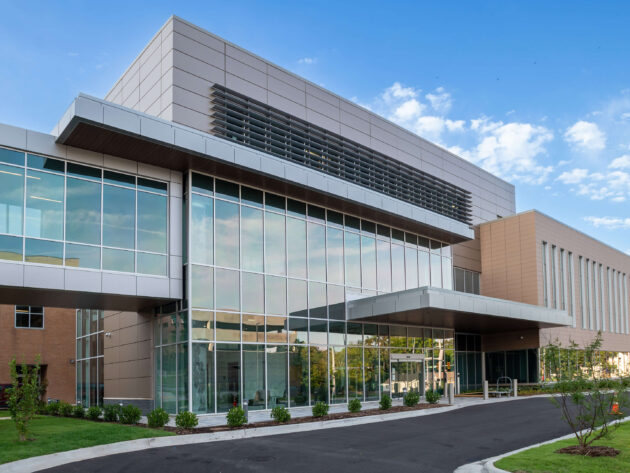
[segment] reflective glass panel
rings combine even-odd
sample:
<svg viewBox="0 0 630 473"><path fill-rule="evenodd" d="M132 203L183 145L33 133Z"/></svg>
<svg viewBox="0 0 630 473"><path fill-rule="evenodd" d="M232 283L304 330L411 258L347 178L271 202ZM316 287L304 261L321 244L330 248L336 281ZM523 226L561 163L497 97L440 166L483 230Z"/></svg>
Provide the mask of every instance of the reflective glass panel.
<svg viewBox="0 0 630 473"><path fill-rule="evenodd" d="M243 269L260 272L264 271L263 270L263 212L260 210L244 206L241 209L241 243L242 265Z"/></svg>
<svg viewBox="0 0 630 473"><path fill-rule="evenodd" d="M309 328L310 344L317 344L326 345L328 342L327 338L328 330L328 325L327 321L323 320L314 320L312 318L309 322Z"/></svg>
<svg viewBox="0 0 630 473"><path fill-rule="evenodd" d="M346 351L344 347L330 347L329 351L330 361L330 403L333 404L346 402Z"/></svg>
<svg viewBox="0 0 630 473"><path fill-rule="evenodd" d="M379 397L379 362L378 349L374 348L364 348L364 363L365 367L364 371L365 383L365 396L366 400L377 400Z"/></svg>
<svg viewBox="0 0 630 473"><path fill-rule="evenodd" d="M439 255L431 253L431 286L438 287L442 286L441 276L442 278L441 263L441 259Z"/></svg>
<svg viewBox="0 0 630 473"><path fill-rule="evenodd" d="M238 202L239 198L239 186L234 183L216 179L215 182L215 190L216 196L221 198Z"/></svg>
<svg viewBox="0 0 630 473"><path fill-rule="evenodd" d="M287 241L288 263L288 274L293 277L306 278L306 261L307 257L306 242L306 222L295 218L287 218Z"/></svg>
<svg viewBox="0 0 630 473"><path fill-rule="evenodd" d="M418 251L418 259L419 281L419 287L424 287L430 285L430 270L429 253L422 251Z"/></svg>
<svg viewBox="0 0 630 473"><path fill-rule="evenodd" d="M161 374L162 386L162 406L168 413L176 413L177 388L176 373L176 345L171 345L162 347L162 370Z"/></svg>
<svg viewBox="0 0 630 473"><path fill-rule="evenodd" d="M239 268L239 206L233 203L217 200L215 203L215 228L216 250L215 260L217 265L234 268Z"/></svg>
<svg viewBox="0 0 630 473"><path fill-rule="evenodd" d="M191 314L192 318L192 340L201 340L214 341L214 312L193 310Z"/></svg>
<svg viewBox="0 0 630 473"><path fill-rule="evenodd" d="M101 184L99 183L76 179L68 178L66 184L66 193L67 197L66 208L66 241L71 241L83 243L100 244L101 232Z"/></svg>
<svg viewBox="0 0 630 473"><path fill-rule="evenodd" d="M216 307L220 310L240 310L239 272L235 271L220 269L216 269Z"/></svg>
<svg viewBox="0 0 630 473"><path fill-rule="evenodd" d="M331 345L345 345L345 322L335 321L330 321L329 326L328 343Z"/></svg>
<svg viewBox="0 0 630 473"><path fill-rule="evenodd" d="M163 255L137 252L137 271L138 273L162 276L167 276L167 257Z"/></svg>
<svg viewBox="0 0 630 473"><path fill-rule="evenodd" d="M306 217L306 204L302 202L291 199L287 199L287 206L288 214L294 216L302 217Z"/></svg>
<svg viewBox="0 0 630 473"><path fill-rule="evenodd" d="M390 394L391 389L390 380L390 358L389 360L390 349L379 349L380 367L380 382L381 396L384 394Z"/></svg>
<svg viewBox="0 0 630 473"><path fill-rule="evenodd" d="M240 404L240 379L241 375L240 350L240 344L227 344L217 343L216 362L217 396L217 408L218 412L226 412L233 407Z"/></svg>
<svg viewBox="0 0 630 473"><path fill-rule="evenodd" d="M362 346L362 324L349 322L347 324L347 345Z"/></svg>
<svg viewBox="0 0 630 473"><path fill-rule="evenodd" d="M263 207L263 192L259 190L250 188L249 187L241 186L241 203L261 208Z"/></svg>
<svg viewBox="0 0 630 473"><path fill-rule="evenodd" d="M452 272L452 262L451 258L442 258L442 277L443 283L442 287L445 289L453 289Z"/></svg>
<svg viewBox="0 0 630 473"><path fill-rule="evenodd" d="M289 346L289 381L290 405L293 407L308 405L309 395L309 356L308 347L304 346Z"/></svg>
<svg viewBox="0 0 630 473"><path fill-rule="evenodd" d="M276 194L265 193L265 207L271 210L283 213L285 212L285 198L281 196L275 195Z"/></svg>
<svg viewBox="0 0 630 473"><path fill-rule="evenodd" d="M405 250L405 261L406 275L405 279L406 289L418 288L418 253L416 249L407 247Z"/></svg>
<svg viewBox="0 0 630 473"><path fill-rule="evenodd" d="M309 223L308 226L308 269L309 279L324 281L326 280L326 266L325 243L325 226Z"/></svg>
<svg viewBox="0 0 630 473"><path fill-rule="evenodd" d="M94 180L101 180L101 176L102 172L100 169L73 163L67 163L67 175L72 176L82 177Z"/></svg>
<svg viewBox="0 0 630 473"><path fill-rule="evenodd" d="M264 297L263 276L259 274L248 273L242 272L242 288L243 292L242 303L244 312L260 313L264 313Z"/></svg>
<svg viewBox="0 0 630 473"><path fill-rule="evenodd" d="M266 348L267 368L268 391L267 408L271 409L277 406L283 406L288 407L288 398L287 394L288 378L287 346L268 345Z"/></svg>
<svg viewBox="0 0 630 473"><path fill-rule="evenodd" d="M370 237L362 236L361 241L362 287L369 289L376 289L376 246L375 239Z"/></svg>
<svg viewBox="0 0 630 473"><path fill-rule="evenodd" d="M24 166L25 162L25 156L24 152L20 152L4 148L0 148L0 161L6 163L13 164L21 166Z"/></svg>
<svg viewBox="0 0 630 473"><path fill-rule="evenodd" d="M324 318L327 318L326 295L326 284L314 282L309 282L309 295L308 299L309 305L309 317Z"/></svg>
<svg viewBox="0 0 630 473"><path fill-rule="evenodd" d="M193 402L193 412L200 413L214 413L214 344L210 343L196 343L192 345L192 370L193 390L192 394Z"/></svg>
<svg viewBox="0 0 630 473"><path fill-rule="evenodd" d="M104 270L108 270L128 272L135 272L134 254L133 251L118 250L107 248L102 248L102 267Z"/></svg>
<svg viewBox="0 0 630 473"><path fill-rule="evenodd" d="M388 242L377 240L377 257L378 279L378 290L384 292L391 292L391 266L390 243Z"/></svg>
<svg viewBox="0 0 630 473"><path fill-rule="evenodd" d="M248 401L248 408L251 410L258 410L265 409L266 388L265 383L265 349L264 345L247 345L243 344L243 391L244 399Z"/></svg>
<svg viewBox="0 0 630 473"><path fill-rule="evenodd" d="M137 192L137 207L138 223L137 234L138 242L137 249L147 251L162 253L166 253L167 249L167 197L143 192Z"/></svg>
<svg viewBox="0 0 630 473"><path fill-rule="evenodd" d="M310 346L310 376L311 398L311 403L314 404L320 401L328 403L328 395L327 378L328 370L327 349L327 345L319 345L317 346Z"/></svg>
<svg viewBox="0 0 630 473"><path fill-rule="evenodd" d="M286 279L281 277L271 276L265 276L266 309L266 313L276 315L285 315L287 311L286 300Z"/></svg>
<svg viewBox="0 0 630 473"><path fill-rule="evenodd" d="M178 410L179 412L188 410L188 391L189 393L188 384L188 344L177 344L177 388L178 394L177 398L178 404Z"/></svg>
<svg viewBox="0 0 630 473"><path fill-rule="evenodd" d="M0 164L0 189L2 189L2 193L0 193L0 233L6 233L16 235L22 235L22 224L24 200L24 169ZM5 150L0 148L0 151L9 151ZM23 162L23 154L21 154Z"/></svg>
<svg viewBox="0 0 630 473"><path fill-rule="evenodd" d="M165 195L167 194L167 190L168 188L166 183L152 180L140 177L137 177L137 186L138 190L143 190L160 194Z"/></svg>
<svg viewBox="0 0 630 473"><path fill-rule="evenodd" d="M217 341L240 341L241 330L240 323L240 314L236 313L231 313L217 312L215 315L216 320L215 324L216 338Z"/></svg>
<svg viewBox="0 0 630 473"><path fill-rule="evenodd" d="M193 191L208 195L213 195L213 178L211 177L195 173L192 173L192 177L191 186Z"/></svg>
<svg viewBox="0 0 630 473"><path fill-rule="evenodd" d="M64 188L64 176L34 171L28 171L27 176L26 211L26 236L61 240L63 236Z"/></svg>
<svg viewBox="0 0 630 473"><path fill-rule="evenodd" d="M63 265L63 243L42 240L28 239L27 237L25 244L25 261L27 262L59 265Z"/></svg>
<svg viewBox="0 0 630 473"><path fill-rule="evenodd" d="M405 248L400 245L392 245L391 249L392 253L392 291L400 291L405 289Z"/></svg>
<svg viewBox="0 0 630 473"><path fill-rule="evenodd" d="M281 275L286 275L285 229L285 217L271 212L265 212L265 230L266 272Z"/></svg>
<svg viewBox="0 0 630 473"><path fill-rule="evenodd" d="M265 317L261 315L256 315L242 314L242 340L245 342L255 342L264 343L265 339Z"/></svg>
<svg viewBox="0 0 630 473"><path fill-rule="evenodd" d="M363 324L364 338L364 342L365 346L378 346L379 343L378 338L378 325L374 324Z"/></svg>
<svg viewBox="0 0 630 473"><path fill-rule="evenodd" d="M105 183L120 185L125 187L136 188L136 181L135 176L119 173L112 171L105 170L103 179Z"/></svg>
<svg viewBox="0 0 630 473"><path fill-rule="evenodd" d="M308 321L305 319L293 318L289 318L289 343L296 344L304 344L308 343Z"/></svg>
<svg viewBox="0 0 630 473"><path fill-rule="evenodd" d="M328 285L327 288L329 319L345 320L345 290L343 286Z"/></svg>
<svg viewBox="0 0 630 473"><path fill-rule="evenodd" d="M23 243L23 239L20 237L16 237L0 235L0 259L5 260L22 261Z"/></svg>
<svg viewBox="0 0 630 473"><path fill-rule="evenodd" d="M135 249L135 191L128 189L105 185L103 188L103 245L121 248Z"/></svg>
<svg viewBox="0 0 630 473"><path fill-rule="evenodd" d="M191 307L213 309L214 305L213 268L205 267L203 266L191 265L191 279L190 283L191 287Z"/></svg>
<svg viewBox="0 0 630 473"><path fill-rule="evenodd" d="M74 244L67 243L65 253L65 266L84 268L100 269L100 263L101 251L100 247Z"/></svg>
<svg viewBox="0 0 630 473"><path fill-rule="evenodd" d="M349 400L355 398L363 400L364 394L363 369L363 349L360 347L351 347L347 349L347 360L348 382L348 396Z"/></svg>
<svg viewBox="0 0 630 473"><path fill-rule="evenodd" d="M195 194L192 194L191 198L190 247L190 251L191 261L196 263L209 264L213 264L213 240L214 236L213 227L213 199Z"/></svg>
<svg viewBox="0 0 630 473"><path fill-rule="evenodd" d="M307 317L307 281L288 279L288 311L291 316Z"/></svg>
<svg viewBox="0 0 630 473"><path fill-rule="evenodd" d="M327 228L327 258L328 282L339 284L344 284L344 277L343 268L344 264L343 241L343 232L344 231L332 228Z"/></svg>
<svg viewBox="0 0 630 473"><path fill-rule="evenodd" d="M361 258L360 235L348 232L345 232L345 273L346 285L358 287L361 287Z"/></svg>
<svg viewBox="0 0 630 473"><path fill-rule="evenodd" d="M63 173L65 169L63 161L59 160L36 155L31 154L27 154L27 166L31 168Z"/></svg>
<svg viewBox="0 0 630 473"><path fill-rule="evenodd" d="M266 316L266 335L267 343L287 343L288 327L287 328L288 319L285 317L273 316Z"/></svg>

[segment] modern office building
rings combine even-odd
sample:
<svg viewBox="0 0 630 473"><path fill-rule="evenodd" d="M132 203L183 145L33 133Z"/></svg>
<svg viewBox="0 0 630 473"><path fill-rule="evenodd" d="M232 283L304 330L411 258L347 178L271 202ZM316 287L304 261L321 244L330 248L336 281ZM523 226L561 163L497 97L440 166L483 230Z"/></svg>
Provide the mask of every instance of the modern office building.
<svg viewBox="0 0 630 473"><path fill-rule="evenodd" d="M525 382L537 382L545 375L539 352L550 336L587 340L604 331L604 356L617 357L619 370L626 370L629 347L627 280L630 258L536 212L515 215L515 186L373 113L177 17L171 17L103 99L78 95L50 134L0 125L0 303L76 308L76 393L82 403L119 402L204 413L221 413L246 399L251 409L310 405L320 400L343 404L349 399L377 400L384 392L398 397L406 390L443 389L445 384L459 382L461 389L479 389L482 379L506 374Z"/></svg>

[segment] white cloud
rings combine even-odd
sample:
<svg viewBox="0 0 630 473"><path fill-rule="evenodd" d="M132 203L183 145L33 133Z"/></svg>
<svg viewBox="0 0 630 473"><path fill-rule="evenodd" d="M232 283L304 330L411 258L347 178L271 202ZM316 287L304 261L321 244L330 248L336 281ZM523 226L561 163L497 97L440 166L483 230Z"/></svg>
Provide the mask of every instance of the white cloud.
<svg viewBox="0 0 630 473"><path fill-rule="evenodd" d="M308 64L306 65L314 64L317 62L317 58L313 57L302 57L304 58L300 58L298 61L299 64Z"/></svg>
<svg viewBox="0 0 630 473"><path fill-rule="evenodd" d="M584 121L580 120L566 130L564 136L565 140L576 148L585 151L598 151L604 149L606 144L606 134L602 131L601 131L596 123Z"/></svg>
<svg viewBox="0 0 630 473"><path fill-rule="evenodd" d="M588 177L589 173L587 169L581 169L577 168L570 171L566 171L561 174L557 179L565 184L575 184L579 183Z"/></svg>
<svg viewBox="0 0 630 473"><path fill-rule="evenodd" d="M445 114L449 112L452 105L451 94L445 91L444 87L438 87L435 91L435 93L430 93L426 94L425 98L430 102L432 108L437 112L441 114Z"/></svg>
<svg viewBox="0 0 630 473"><path fill-rule="evenodd" d="M597 228L602 227L608 229L623 229L630 228L630 218L610 217L607 216L603 217L588 216L583 219L588 222L592 225Z"/></svg>
<svg viewBox="0 0 630 473"><path fill-rule="evenodd" d="M610 163L608 167L612 169L630 169L630 155L624 155L615 159Z"/></svg>

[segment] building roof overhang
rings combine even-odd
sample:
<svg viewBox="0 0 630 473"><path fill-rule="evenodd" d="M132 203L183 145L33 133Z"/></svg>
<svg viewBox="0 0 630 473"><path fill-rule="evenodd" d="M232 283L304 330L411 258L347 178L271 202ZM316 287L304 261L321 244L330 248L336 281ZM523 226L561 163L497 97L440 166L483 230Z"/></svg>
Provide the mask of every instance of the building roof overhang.
<svg viewBox="0 0 630 473"><path fill-rule="evenodd" d="M452 244L474 239L474 231L469 225L431 211L326 174L241 145L237 143L182 125L152 116L96 98L81 94L75 99L53 131L58 143L178 171L193 169L285 194L289 196L418 233Z"/></svg>
<svg viewBox="0 0 630 473"><path fill-rule="evenodd" d="M353 300L347 303L347 320L407 324L451 328L457 331L473 333L496 333L538 328L558 327L571 325L572 320L566 311L558 310L500 299L429 287L413 289Z"/></svg>

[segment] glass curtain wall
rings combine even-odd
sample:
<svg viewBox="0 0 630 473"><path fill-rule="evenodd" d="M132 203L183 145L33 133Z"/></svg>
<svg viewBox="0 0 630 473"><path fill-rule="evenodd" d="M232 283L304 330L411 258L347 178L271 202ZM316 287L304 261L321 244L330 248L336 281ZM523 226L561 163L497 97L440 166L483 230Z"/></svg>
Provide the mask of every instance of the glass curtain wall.
<svg viewBox="0 0 630 473"><path fill-rule="evenodd" d="M76 402L86 408L95 405L102 406L104 391L104 329L103 325L104 311L100 310L78 309L76 313Z"/></svg>

